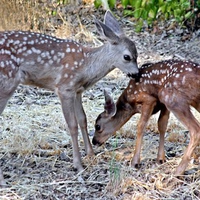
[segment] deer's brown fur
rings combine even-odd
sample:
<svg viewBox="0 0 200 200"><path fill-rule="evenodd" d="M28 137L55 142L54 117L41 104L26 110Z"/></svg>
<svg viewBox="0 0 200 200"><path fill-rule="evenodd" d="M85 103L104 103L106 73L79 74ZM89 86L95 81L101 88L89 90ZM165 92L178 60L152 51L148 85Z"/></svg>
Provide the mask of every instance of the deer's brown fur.
<svg viewBox="0 0 200 200"><path fill-rule="evenodd" d="M156 63L144 64L139 70L139 78L130 80L129 84L119 98L116 105L110 96L106 93L105 94L106 103L104 112L100 114L96 120L95 128L96 130L93 139L93 144L102 144L128 121L133 114L138 113L142 113L138 124L137 133L137 137L134 156L132 160L132 165L137 167L140 163L140 154L143 134L147 123L152 114L160 111L160 115L158 121L158 129L160 133L160 140L158 154L157 158L159 162L163 162L165 160L164 145L164 137L169 117L169 112L172 112L183 125L189 130L190 136L190 142L184 154L181 162L177 168L175 174L179 175L183 174L188 165L190 159L195 148L199 143L200 139L200 124L190 110L190 106L194 107L197 111L200 111L200 65L194 62L186 61L169 60Z"/></svg>

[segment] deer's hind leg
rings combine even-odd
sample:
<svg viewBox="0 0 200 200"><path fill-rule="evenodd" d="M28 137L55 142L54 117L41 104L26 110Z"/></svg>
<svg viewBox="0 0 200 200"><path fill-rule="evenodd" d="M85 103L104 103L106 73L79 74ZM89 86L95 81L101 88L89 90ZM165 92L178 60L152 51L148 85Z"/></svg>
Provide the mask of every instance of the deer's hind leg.
<svg viewBox="0 0 200 200"><path fill-rule="evenodd" d="M187 101L186 97L185 97L180 93L177 91L169 90L168 91L166 87L159 95L160 99L166 106L177 118L189 131L190 135L190 141L188 146L184 153L183 157L175 172L175 175L179 175L184 174L184 172L187 167L192 156L194 150L199 143L200 139L200 124L196 119L190 110L190 106Z"/></svg>
<svg viewBox="0 0 200 200"><path fill-rule="evenodd" d="M169 112L165 106L163 106L165 107L161 109L160 115L158 121L158 129L160 134L159 147L157 157L158 164L159 163L161 164L165 162L165 157L164 144L164 140L165 134L167 127L169 116Z"/></svg>

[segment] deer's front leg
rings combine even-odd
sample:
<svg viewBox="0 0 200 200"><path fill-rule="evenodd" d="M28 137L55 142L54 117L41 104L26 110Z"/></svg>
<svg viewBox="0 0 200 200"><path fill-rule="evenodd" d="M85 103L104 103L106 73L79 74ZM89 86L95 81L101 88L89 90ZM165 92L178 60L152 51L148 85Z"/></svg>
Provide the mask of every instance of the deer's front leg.
<svg viewBox="0 0 200 200"><path fill-rule="evenodd" d="M137 131L137 136L135 149L134 156L131 163L132 166L138 168L140 164L140 157L142 141L144 132L144 130L150 117L152 114L154 107L156 103L156 102L153 97L153 99L151 101L146 104L144 104L142 105L141 116L138 124Z"/></svg>
<svg viewBox="0 0 200 200"><path fill-rule="evenodd" d="M69 129L72 140L73 152L73 164L75 168L79 171L82 171L83 169L81 162L81 158L79 150L78 141L78 124L76 118L75 111L75 107L76 95L74 92L70 91L71 92L66 92L64 95L62 92L58 92L59 97L60 97L63 113Z"/></svg>
<svg viewBox="0 0 200 200"><path fill-rule="evenodd" d="M161 164L165 162L165 157L164 144L164 140L165 134L167 127L169 116L169 112L166 108L165 105L163 109L161 109L160 115L158 121L158 130L160 134L159 148L158 151L157 159L158 163L160 163Z"/></svg>
<svg viewBox="0 0 200 200"><path fill-rule="evenodd" d="M76 97L75 107L76 115L77 120L81 130L84 142L86 153L86 154L90 156L94 155L94 150L93 152L92 146L89 139L87 128L87 120L86 115L83 108L82 103L82 94L80 93L78 93Z"/></svg>

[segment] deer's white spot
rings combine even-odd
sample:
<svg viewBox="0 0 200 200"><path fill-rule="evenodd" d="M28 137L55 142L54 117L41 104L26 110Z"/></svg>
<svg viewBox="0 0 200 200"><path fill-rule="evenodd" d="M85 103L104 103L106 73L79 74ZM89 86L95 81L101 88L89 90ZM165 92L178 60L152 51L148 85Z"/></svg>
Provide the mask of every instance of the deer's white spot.
<svg viewBox="0 0 200 200"><path fill-rule="evenodd" d="M70 47L69 49L68 47L66 50L67 53L70 53L71 51Z"/></svg>
<svg viewBox="0 0 200 200"><path fill-rule="evenodd" d="M176 86L179 84L175 81L174 83L173 81L173 85Z"/></svg>
<svg viewBox="0 0 200 200"><path fill-rule="evenodd" d="M53 57L54 62L55 61L57 60L57 56L55 54Z"/></svg>
<svg viewBox="0 0 200 200"><path fill-rule="evenodd" d="M74 76L72 75L70 75L71 80Z"/></svg>
<svg viewBox="0 0 200 200"><path fill-rule="evenodd" d="M58 58L57 59L57 63L60 64L60 60L62 59Z"/></svg>
<svg viewBox="0 0 200 200"><path fill-rule="evenodd" d="M16 58L16 62L19 64L21 60L20 58Z"/></svg>
<svg viewBox="0 0 200 200"><path fill-rule="evenodd" d="M151 78L152 74L153 73L150 73L146 75L148 76L146 77Z"/></svg>
<svg viewBox="0 0 200 200"><path fill-rule="evenodd" d="M178 78L180 77L180 74L176 74L175 77Z"/></svg>
<svg viewBox="0 0 200 200"><path fill-rule="evenodd" d="M72 50L72 52L75 52L76 51L73 47Z"/></svg>
<svg viewBox="0 0 200 200"><path fill-rule="evenodd" d="M67 62L65 65L65 68L68 68L69 66L69 64Z"/></svg>
<svg viewBox="0 0 200 200"><path fill-rule="evenodd" d="M20 63L24 62L24 60L26 59L22 58L20 59ZM14 59L14 61L15 61L15 60Z"/></svg>
<svg viewBox="0 0 200 200"><path fill-rule="evenodd" d="M21 52L24 51L20 48L17 50L17 54L23 53Z"/></svg>
<svg viewBox="0 0 200 200"><path fill-rule="evenodd" d="M64 58L66 54L62 52L59 52L58 55L62 58Z"/></svg>
<svg viewBox="0 0 200 200"><path fill-rule="evenodd" d="M15 63L12 63L11 66L13 70L17 67L13 64Z"/></svg>
<svg viewBox="0 0 200 200"><path fill-rule="evenodd" d="M185 68L186 71L192 71L192 69L190 68Z"/></svg>
<svg viewBox="0 0 200 200"><path fill-rule="evenodd" d="M39 62L40 64L41 60L42 60L40 56L37 57L37 62Z"/></svg>
<svg viewBox="0 0 200 200"><path fill-rule="evenodd" d="M10 43L6 43L6 47L10 47Z"/></svg>
<svg viewBox="0 0 200 200"><path fill-rule="evenodd" d="M48 61L51 66L53 64L53 60L50 60Z"/></svg>
<svg viewBox="0 0 200 200"><path fill-rule="evenodd" d="M9 76L11 79L13 71L11 69L8 74L8 78Z"/></svg>
<svg viewBox="0 0 200 200"><path fill-rule="evenodd" d="M5 66L5 64L2 60L0 64L1 68L4 68Z"/></svg>
<svg viewBox="0 0 200 200"><path fill-rule="evenodd" d="M0 40L0 44L3 45L5 41L5 39L3 38Z"/></svg>
<svg viewBox="0 0 200 200"><path fill-rule="evenodd" d="M35 41L33 40L28 40L28 44L32 44L31 45L35 44Z"/></svg>
<svg viewBox="0 0 200 200"><path fill-rule="evenodd" d="M16 57L15 56L11 54L11 59L16 62Z"/></svg>
<svg viewBox="0 0 200 200"><path fill-rule="evenodd" d="M30 54L28 55L32 54L32 50L28 49L30 50L27 50L27 54Z"/></svg>
<svg viewBox="0 0 200 200"><path fill-rule="evenodd" d="M80 66L84 63L84 59L81 59L80 63L79 61L79 66Z"/></svg>
<svg viewBox="0 0 200 200"><path fill-rule="evenodd" d="M22 49L22 51L26 51L27 49L27 47L25 45Z"/></svg>
<svg viewBox="0 0 200 200"><path fill-rule="evenodd" d="M46 56L49 58L51 58L50 53L49 51L46 51Z"/></svg>
<svg viewBox="0 0 200 200"><path fill-rule="evenodd" d="M7 50L3 50L3 54L7 54L10 55L11 53L11 52Z"/></svg>
<svg viewBox="0 0 200 200"><path fill-rule="evenodd" d="M65 78L68 78L69 76L66 72L64 75Z"/></svg>
<svg viewBox="0 0 200 200"><path fill-rule="evenodd" d="M31 48L31 49L34 53L39 54L41 53L41 50L37 49L34 47ZM43 53L44 53L44 52L43 51Z"/></svg>

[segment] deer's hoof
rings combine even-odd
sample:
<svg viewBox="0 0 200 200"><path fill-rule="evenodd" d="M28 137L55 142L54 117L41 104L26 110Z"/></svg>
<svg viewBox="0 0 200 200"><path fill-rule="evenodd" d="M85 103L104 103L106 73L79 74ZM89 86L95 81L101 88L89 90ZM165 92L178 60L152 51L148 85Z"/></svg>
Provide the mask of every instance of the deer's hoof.
<svg viewBox="0 0 200 200"><path fill-rule="evenodd" d="M134 167L137 169L141 168L141 164L139 162L137 165L136 163Z"/></svg>
<svg viewBox="0 0 200 200"><path fill-rule="evenodd" d="M158 164L162 164L166 162L166 160L164 159L158 159L157 162Z"/></svg>

